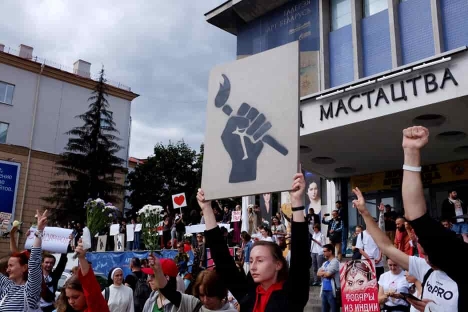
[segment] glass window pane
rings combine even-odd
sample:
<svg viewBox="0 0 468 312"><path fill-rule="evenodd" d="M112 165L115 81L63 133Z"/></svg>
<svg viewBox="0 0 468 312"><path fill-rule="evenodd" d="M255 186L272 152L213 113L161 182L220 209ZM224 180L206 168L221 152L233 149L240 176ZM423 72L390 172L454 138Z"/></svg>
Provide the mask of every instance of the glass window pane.
<svg viewBox="0 0 468 312"><path fill-rule="evenodd" d="M12 105L13 96L14 90L14 86L12 85L7 85L6 92L5 104L6 103Z"/></svg>
<svg viewBox="0 0 468 312"><path fill-rule="evenodd" d="M364 0L364 17L367 17L375 14L384 10L388 9L388 0Z"/></svg>
<svg viewBox="0 0 468 312"><path fill-rule="evenodd" d="M5 103L6 101L6 91L7 85L4 83L0 82L0 101L1 103Z"/></svg>
<svg viewBox="0 0 468 312"><path fill-rule="evenodd" d="M0 123L0 143L6 143L6 140L8 128L8 124L4 123Z"/></svg>
<svg viewBox="0 0 468 312"><path fill-rule="evenodd" d="M350 0L331 0L330 4L331 14L331 30L333 31L345 26L351 24L351 5Z"/></svg>

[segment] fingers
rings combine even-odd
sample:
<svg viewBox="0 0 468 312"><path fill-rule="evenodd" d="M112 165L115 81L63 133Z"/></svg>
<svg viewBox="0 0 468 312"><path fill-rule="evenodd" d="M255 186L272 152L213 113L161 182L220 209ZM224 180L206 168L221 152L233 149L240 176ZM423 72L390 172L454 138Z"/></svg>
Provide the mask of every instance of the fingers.
<svg viewBox="0 0 468 312"><path fill-rule="evenodd" d="M252 135L265 123L266 119L265 115L264 114L260 114L255 120L249 127L246 132L248 135Z"/></svg>
<svg viewBox="0 0 468 312"><path fill-rule="evenodd" d="M269 145L280 153L285 156L288 154L288 149L281 144L275 139L269 135L265 135L262 140L265 143Z"/></svg>

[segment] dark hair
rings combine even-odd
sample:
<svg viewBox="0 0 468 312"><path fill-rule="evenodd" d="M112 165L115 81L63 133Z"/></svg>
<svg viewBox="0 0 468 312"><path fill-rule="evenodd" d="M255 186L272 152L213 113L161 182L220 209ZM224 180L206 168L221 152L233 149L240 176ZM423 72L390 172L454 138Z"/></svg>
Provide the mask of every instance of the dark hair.
<svg viewBox="0 0 468 312"><path fill-rule="evenodd" d="M407 222L406 218L402 216L400 216L396 218L396 220L400 219L404 221L402 222Z"/></svg>
<svg viewBox="0 0 468 312"><path fill-rule="evenodd" d="M141 268L141 262L139 258L135 257L134 256L131 260L131 266L135 267L136 268Z"/></svg>
<svg viewBox="0 0 468 312"><path fill-rule="evenodd" d="M244 230L241 234L241 238L245 241L247 242L251 240L251 237L249 233L245 231Z"/></svg>
<svg viewBox="0 0 468 312"><path fill-rule="evenodd" d="M221 278L216 272L216 270L205 270L200 272L197 278L193 287L193 295L198 298L200 297L200 288L202 288L205 295L211 297L216 297L222 300L226 298L228 293L228 290L224 282Z"/></svg>
<svg viewBox="0 0 468 312"><path fill-rule="evenodd" d="M322 248L326 249L332 253L332 255L335 255L335 249L332 244L324 244Z"/></svg>
<svg viewBox="0 0 468 312"><path fill-rule="evenodd" d="M318 229L320 232L321 228L321 227L319 223L315 223L313 226L313 229Z"/></svg>
<svg viewBox="0 0 468 312"><path fill-rule="evenodd" d="M337 203L335 204L341 204L343 203L339 200L335 202Z"/></svg>
<svg viewBox="0 0 468 312"><path fill-rule="evenodd" d="M83 288L81 283L77 275L73 275L66 281L61 290L60 295L57 300L56 304L57 312L70 312L75 311L69 304L66 295L66 289L72 289L78 291L83 292Z"/></svg>
<svg viewBox="0 0 468 312"><path fill-rule="evenodd" d="M363 226L361 225L357 225L356 228L361 228L359 229L363 230Z"/></svg>
<svg viewBox="0 0 468 312"><path fill-rule="evenodd" d="M15 252L11 254L10 258L17 258L20 264L21 265L23 266L28 264L29 259L30 255L28 251L24 250L26 251L19 252ZM28 278L28 270L26 270L23 274L23 279L26 281Z"/></svg>
<svg viewBox="0 0 468 312"><path fill-rule="evenodd" d="M275 260L280 262L282 263L282 267L279 271L277 276L277 280L278 282L287 280L288 276L288 265L286 260L283 255L283 253L279 245L275 243L266 241L256 241L252 247L252 251L255 247L260 246L264 246L268 248L269 249L272 256Z"/></svg>
<svg viewBox="0 0 468 312"><path fill-rule="evenodd" d="M56 261L56 257L53 255L49 253L45 252L44 251L42 258L42 264L46 258L54 259L54 265Z"/></svg>

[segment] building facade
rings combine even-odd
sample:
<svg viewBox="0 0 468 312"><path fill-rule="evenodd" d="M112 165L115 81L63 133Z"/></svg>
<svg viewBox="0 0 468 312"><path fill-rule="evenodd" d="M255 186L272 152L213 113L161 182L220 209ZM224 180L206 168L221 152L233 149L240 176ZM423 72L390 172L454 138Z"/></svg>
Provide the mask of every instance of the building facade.
<svg viewBox="0 0 468 312"><path fill-rule="evenodd" d="M80 60L75 63L73 70L69 72L47 65L33 56L33 48L21 44L18 51L8 50L0 44L0 199L0 212L3 220L11 215L11 221L15 219L24 222L22 230L26 230L34 220L36 209L40 209L47 204L40 199L49 195L49 182L56 179L54 165L59 156L63 152L69 137L65 133L74 127L82 125L82 121L74 117L87 111L89 103L88 99L96 83L90 76L90 63ZM123 148L117 155L127 163L130 137L130 125L131 103L138 95L126 88L109 85L108 99L115 123L121 139L119 143ZM118 176L120 183L124 183L124 169ZM0 250L8 250L8 246L1 241Z"/></svg>
<svg viewBox="0 0 468 312"><path fill-rule="evenodd" d="M364 190L372 214L377 217L377 205L381 202L392 205L397 212L402 212L401 186L403 158L401 144L403 128L414 125L426 125L431 132L430 144L423 152L423 167L424 191L430 212L435 218L440 216L441 203L447 196L447 190L456 189L463 200L468 201L468 125L464 117L468 110L468 79L465 74L468 69L468 18L468 2L463 0L341 0L255 1L229 0L204 15L208 22L238 37L237 52L239 58L264 51L295 40L300 41L300 57L301 161L305 169L322 177L322 188L327 189L328 211L334 207L333 200L341 200L348 212L349 229L362 222L351 204L352 196L351 188L357 186Z"/></svg>

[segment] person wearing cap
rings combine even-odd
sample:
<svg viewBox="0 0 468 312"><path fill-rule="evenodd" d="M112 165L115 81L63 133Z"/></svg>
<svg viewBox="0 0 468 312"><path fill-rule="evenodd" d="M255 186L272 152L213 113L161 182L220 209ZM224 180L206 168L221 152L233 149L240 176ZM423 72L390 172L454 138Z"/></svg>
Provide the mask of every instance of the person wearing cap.
<svg viewBox="0 0 468 312"><path fill-rule="evenodd" d="M225 284L215 270L207 270L203 271L199 274L193 287L193 292L194 296L182 293L175 290L174 284L172 276L177 275L177 266L173 260L165 259L158 259L150 255L149 261L155 275L156 287L160 288L160 293L164 295L174 306L173 312L190 312L194 311L207 312L218 311L237 312L237 309L233 308L227 300L228 290Z"/></svg>
<svg viewBox="0 0 468 312"><path fill-rule="evenodd" d="M134 308L133 291L130 287L123 284L123 270L120 268L114 268L109 271L108 280L110 286L105 288L106 289L101 292L108 303L108 305L110 312L134 312Z"/></svg>
<svg viewBox="0 0 468 312"><path fill-rule="evenodd" d="M152 291L143 308L142 312L167 312L172 311L173 305L159 290L158 284L155 279L155 273L152 268L142 268L142 272L146 274L148 278L148 282ZM176 265L174 261L170 259L162 259L160 260L162 271L167 282L168 288L176 292L177 292L177 283L176 278L178 274L178 270Z"/></svg>

